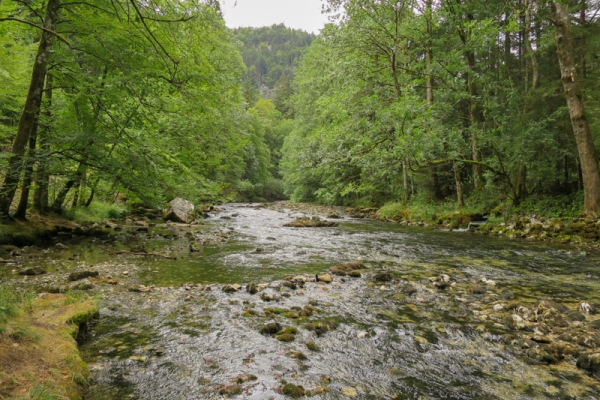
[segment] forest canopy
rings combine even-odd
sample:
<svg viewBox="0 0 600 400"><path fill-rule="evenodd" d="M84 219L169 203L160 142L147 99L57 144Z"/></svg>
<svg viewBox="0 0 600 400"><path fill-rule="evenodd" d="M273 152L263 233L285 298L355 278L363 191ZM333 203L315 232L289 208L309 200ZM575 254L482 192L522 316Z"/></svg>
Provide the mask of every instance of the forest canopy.
<svg viewBox="0 0 600 400"><path fill-rule="evenodd" d="M599 105L596 95L598 80L599 2L587 0L572 3L539 1L419 0L404 1L326 0L325 7L334 19L318 36L283 26L228 29L215 0L186 2L125 0L70 2L59 0L10 1L0 3L0 74L7 85L0 86L0 139L3 182L0 191L0 214L24 218L30 205L42 214L117 199L157 206L179 195L195 202L277 200L288 196L293 200L335 204L380 206L388 202L476 204L489 210L501 204L517 206L546 197L563 199L594 216L600 206L600 179L596 151Z"/></svg>

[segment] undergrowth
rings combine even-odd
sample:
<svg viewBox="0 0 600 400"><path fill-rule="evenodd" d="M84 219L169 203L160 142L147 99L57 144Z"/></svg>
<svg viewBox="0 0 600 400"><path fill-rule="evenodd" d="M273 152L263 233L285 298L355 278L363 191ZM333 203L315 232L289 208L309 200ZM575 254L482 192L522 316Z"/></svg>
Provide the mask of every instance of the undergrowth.
<svg viewBox="0 0 600 400"><path fill-rule="evenodd" d="M81 206L69 210L64 214L68 218L83 224L88 223L100 223L107 219L118 219L123 218L128 215L129 211L126 206L119 204L113 204L98 202L94 202L88 207Z"/></svg>

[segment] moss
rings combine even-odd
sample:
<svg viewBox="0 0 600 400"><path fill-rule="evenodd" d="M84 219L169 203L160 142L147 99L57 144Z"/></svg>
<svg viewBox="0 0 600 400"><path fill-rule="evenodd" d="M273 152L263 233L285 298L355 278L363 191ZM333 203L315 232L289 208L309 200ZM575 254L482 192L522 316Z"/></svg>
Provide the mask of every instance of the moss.
<svg viewBox="0 0 600 400"><path fill-rule="evenodd" d="M331 320L325 320L321 321L314 321L310 322L305 326L308 331L313 331L320 336L331 330L336 329L339 324L335 321Z"/></svg>
<svg viewBox="0 0 600 400"><path fill-rule="evenodd" d="M320 350L320 348L312 341L308 341L310 342L306 342L306 345L308 349L314 352L319 352Z"/></svg>
<svg viewBox="0 0 600 400"><path fill-rule="evenodd" d="M283 342L291 342L295 340L295 335L294 335L290 333L284 333L282 334L278 335L277 334L276 339Z"/></svg>
<svg viewBox="0 0 600 400"><path fill-rule="evenodd" d="M297 386L293 384L289 383L286 383L282 388L282 392L283 394L292 398L299 398L305 395L306 393L305 389L301 386Z"/></svg>

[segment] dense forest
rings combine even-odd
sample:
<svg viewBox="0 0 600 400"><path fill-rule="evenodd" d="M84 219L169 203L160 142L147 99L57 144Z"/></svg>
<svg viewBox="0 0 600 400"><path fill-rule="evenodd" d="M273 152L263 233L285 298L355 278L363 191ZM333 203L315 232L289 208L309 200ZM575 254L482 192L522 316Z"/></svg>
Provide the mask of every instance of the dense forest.
<svg viewBox="0 0 600 400"><path fill-rule="evenodd" d="M594 214L598 208L598 171L593 132L598 131L598 38L598 2L580 1L575 3L528 1L511 2L469 1L329 1L330 10L339 14L338 24L328 26L313 43L296 75L297 94L294 99L296 114L295 130L285 143L284 174L292 199L300 201L381 204L391 199L407 203L412 200L423 202L450 200L460 207L467 203L487 203L488 208L504 203L513 206L550 196L576 202L581 212L582 189L586 189L585 210Z"/></svg>
<svg viewBox="0 0 600 400"><path fill-rule="evenodd" d="M196 202L282 199L348 205L379 206L392 201L404 204L437 203L460 207L534 207L545 202L558 203L558 209L596 214L600 203L600 181L595 144L600 108L596 94L598 78L598 3L590 0L572 2L447 0L402 1L330 0L325 3L333 21L317 36L281 26L227 29L217 1L172 2L33 0L0 2L0 73L5 83L0 88L0 139L3 157L0 214L23 218L31 206L41 214L91 206L95 200L139 202L157 206L178 195Z"/></svg>

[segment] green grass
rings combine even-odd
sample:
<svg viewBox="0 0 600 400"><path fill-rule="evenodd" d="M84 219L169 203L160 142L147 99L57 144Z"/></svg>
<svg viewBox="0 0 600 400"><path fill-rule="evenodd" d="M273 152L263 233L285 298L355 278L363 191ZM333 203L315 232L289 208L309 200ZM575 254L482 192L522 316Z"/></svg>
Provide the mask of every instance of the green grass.
<svg viewBox="0 0 600 400"><path fill-rule="evenodd" d="M107 219L116 219L123 218L128 215L129 211L125 206L118 204L111 204L99 202L94 202L88 207L77 207L66 212L66 217L81 223L100 223Z"/></svg>
<svg viewBox="0 0 600 400"><path fill-rule="evenodd" d="M46 387L42 385L34 385L34 387L30 390L26 396L21 399L26 400L60 400L63 398L52 394L51 390Z"/></svg>

